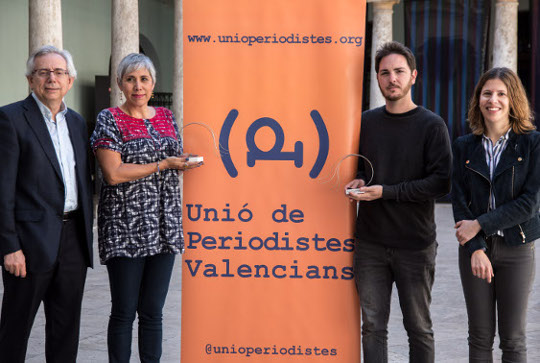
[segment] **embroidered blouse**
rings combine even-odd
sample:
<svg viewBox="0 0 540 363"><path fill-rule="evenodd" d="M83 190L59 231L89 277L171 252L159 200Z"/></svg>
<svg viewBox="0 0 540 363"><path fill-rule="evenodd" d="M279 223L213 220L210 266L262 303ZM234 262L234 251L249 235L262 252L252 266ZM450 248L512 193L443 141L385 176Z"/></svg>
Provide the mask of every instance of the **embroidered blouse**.
<svg viewBox="0 0 540 363"><path fill-rule="evenodd" d="M98 242L100 259L103 264L112 257L144 257L164 253L180 253L184 246L182 226L182 209L178 170L167 169L136 180L109 186L103 179L98 210ZM171 110L157 106L155 116L150 119L138 119L130 116L117 107L103 110L98 116L95 129L90 140L93 151L103 148L120 153L123 163L148 164L173 156L180 156L182 152L182 143L177 125Z"/></svg>

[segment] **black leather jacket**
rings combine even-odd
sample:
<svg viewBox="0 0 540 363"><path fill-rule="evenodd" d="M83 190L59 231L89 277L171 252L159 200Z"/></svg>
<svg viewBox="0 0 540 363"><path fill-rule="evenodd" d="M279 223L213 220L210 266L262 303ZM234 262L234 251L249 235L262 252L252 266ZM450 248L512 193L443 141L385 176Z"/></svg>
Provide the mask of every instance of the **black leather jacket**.
<svg viewBox="0 0 540 363"><path fill-rule="evenodd" d="M511 131L506 149L502 153L494 175L493 181L490 180L489 172L485 157L485 152L481 141L482 137L470 134L457 138L453 144L454 162L452 181L452 200L454 217L455 221L477 219L482 228L481 232L466 244L470 253L482 248L486 248L485 237L493 234L498 230L503 230L506 244L515 245L531 242L540 237L540 133L536 131L526 134L517 135ZM496 209L488 211L489 197L491 188L495 192Z"/></svg>

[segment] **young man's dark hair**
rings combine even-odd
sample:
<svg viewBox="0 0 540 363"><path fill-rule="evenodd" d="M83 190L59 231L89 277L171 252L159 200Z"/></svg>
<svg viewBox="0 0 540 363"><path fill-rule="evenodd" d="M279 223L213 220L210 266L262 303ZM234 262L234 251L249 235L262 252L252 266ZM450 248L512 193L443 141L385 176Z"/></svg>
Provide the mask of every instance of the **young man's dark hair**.
<svg viewBox="0 0 540 363"><path fill-rule="evenodd" d="M398 42L394 41L385 43L377 49L375 57L375 70L378 74L381 59L391 54L398 54L403 56L407 61L409 67L411 71L416 70L416 61L414 56L412 52L409 48Z"/></svg>

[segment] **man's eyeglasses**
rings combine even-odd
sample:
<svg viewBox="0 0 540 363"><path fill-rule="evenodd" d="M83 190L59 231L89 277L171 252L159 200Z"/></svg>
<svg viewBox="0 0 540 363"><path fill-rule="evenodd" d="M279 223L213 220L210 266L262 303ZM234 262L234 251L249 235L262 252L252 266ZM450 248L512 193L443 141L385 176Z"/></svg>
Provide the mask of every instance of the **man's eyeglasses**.
<svg viewBox="0 0 540 363"><path fill-rule="evenodd" d="M49 78L51 74L54 74L56 77L61 78L66 76L69 75L69 71L59 68L57 68L53 70L45 69L38 69L33 71L32 73L37 75L40 78L44 79Z"/></svg>

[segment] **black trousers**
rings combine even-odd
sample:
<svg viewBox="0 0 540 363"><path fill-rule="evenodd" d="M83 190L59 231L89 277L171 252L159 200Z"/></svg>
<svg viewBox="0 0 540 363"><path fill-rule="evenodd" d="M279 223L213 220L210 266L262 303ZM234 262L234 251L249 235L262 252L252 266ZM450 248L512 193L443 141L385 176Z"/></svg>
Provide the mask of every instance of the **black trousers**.
<svg viewBox="0 0 540 363"><path fill-rule="evenodd" d="M57 261L52 270L42 273L36 273L28 272L25 278L16 277L3 269L2 273L4 289L0 322L0 362L24 363L27 349L28 341L37 310L43 300L46 320L46 340L45 345L46 359L47 363L65 363L76 362L78 348L81 306L85 280L86 276L88 259L81 246L82 226L77 218L64 222Z"/></svg>
<svg viewBox="0 0 540 363"><path fill-rule="evenodd" d="M490 285L484 280L473 276L471 268L471 257L465 247L459 246L459 263L461 279L467 308L469 331L469 362L493 362L493 356L492 352L496 327L498 325L502 355L502 362L527 362L526 345L526 321L528 300L533 284L535 272L535 242L514 246L507 245L502 237L497 236L488 239L486 253L492 264L494 276Z"/></svg>
<svg viewBox="0 0 540 363"><path fill-rule="evenodd" d="M365 242L357 240L354 255L354 267L356 283L359 296L362 315L362 344L364 361L368 363L388 363L388 324L390 312L392 285L396 284L401 310L403 314L403 323L409 338L409 352L410 362L417 363L433 363L435 358L434 336L430 314L431 292L434 280L437 246L436 242L421 250L411 250L395 248L389 248L382 245Z"/></svg>

